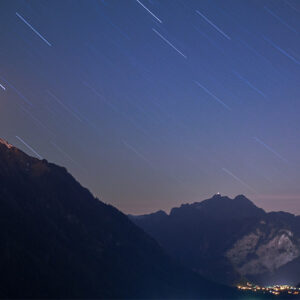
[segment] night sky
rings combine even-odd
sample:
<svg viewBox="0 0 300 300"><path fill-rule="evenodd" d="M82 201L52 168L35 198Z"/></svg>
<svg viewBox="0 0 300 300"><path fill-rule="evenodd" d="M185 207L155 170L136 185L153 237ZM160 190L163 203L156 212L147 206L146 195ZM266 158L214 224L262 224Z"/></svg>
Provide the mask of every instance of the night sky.
<svg viewBox="0 0 300 300"><path fill-rule="evenodd" d="M283 210L300 214L300 2L296 0L276 1L250 0L86 0L28 1L0 0L0 136L29 154L64 166L97 197L127 213L145 213L161 209L168 210L183 203L199 201L219 192L232 197L238 194L244 194L265 210Z"/></svg>

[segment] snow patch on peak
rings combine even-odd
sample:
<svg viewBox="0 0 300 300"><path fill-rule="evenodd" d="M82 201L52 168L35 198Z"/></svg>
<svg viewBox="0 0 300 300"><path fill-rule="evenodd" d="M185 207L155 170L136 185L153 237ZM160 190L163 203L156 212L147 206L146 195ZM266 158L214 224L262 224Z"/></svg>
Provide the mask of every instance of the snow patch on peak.
<svg viewBox="0 0 300 300"><path fill-rule="evenodd" d="M13 145L10 144L6 141L0 138L0 144L3 144L4 145L9 149L13 148Z"/></svg>

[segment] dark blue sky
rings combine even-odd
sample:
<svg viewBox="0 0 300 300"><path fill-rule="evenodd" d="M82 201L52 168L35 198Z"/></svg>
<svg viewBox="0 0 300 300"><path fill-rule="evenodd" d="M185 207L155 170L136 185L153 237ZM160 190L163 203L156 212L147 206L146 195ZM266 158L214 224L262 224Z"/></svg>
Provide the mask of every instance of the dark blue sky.
<svg viewBox="0 0 300 300"><path fill-rule="evenodd" d="M0 136L28 153L65 166L84 185L103 201L114 205L125 212L140 213L169 208L187 202L199 201L217 192L231 196L242 193L267 210L285 210L300 214L300 120L300 3L295 0L277 1L213 0L139 0L28 1L0 0Z"/></svg>

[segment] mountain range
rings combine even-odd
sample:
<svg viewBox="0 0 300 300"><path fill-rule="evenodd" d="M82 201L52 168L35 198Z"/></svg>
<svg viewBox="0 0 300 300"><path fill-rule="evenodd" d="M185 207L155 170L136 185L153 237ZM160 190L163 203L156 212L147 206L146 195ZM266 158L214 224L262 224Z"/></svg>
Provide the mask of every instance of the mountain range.
<svg viewBox="0 0 300 300"><path fill-rule="evenodd" d="M0 298L7 298L186 298L237 298L237 290L208 280L179 263L172 255L182 258L186 255L180 253L183 248L178 246L175 254L166 246L173 238L165 240L167 233L173 228L171 224L166 231L162 229L163 234L158 237L159 242L164 245L165 251L152 237L137 226L124 214L112 206L104 203L95 197L69 174L66 169L46 161L31 157L0 138L0 238L1 242L0 253ZM154 230L149 229L151 235L155 237L155 224L167 224L170 217L163 213L153 214ZM179 243L183 241L182 228L180 232L176 233L177 224L173 235L180 237ZM175 209L172 214L180 216L182 209ZM132 219L149 220L153 218L148 216ZM194 269L200 268L197 263Z"/></svg>
<svg viewBox="0 0 300 300"><path fill-rule="evenodd" d="M129 216L131 220L158 241L161 246L173 257L177 259L184 265L205 277L226 284L233 285L250 280L252 282L264 285L275 284L299 284L300 280L300 217L286 212L266 212L257 206L243 195L239 195L233 199L216 193L212 198L191 204L184 204L171 210L169 214L162 211L150 214L137 216Z"/></svg>

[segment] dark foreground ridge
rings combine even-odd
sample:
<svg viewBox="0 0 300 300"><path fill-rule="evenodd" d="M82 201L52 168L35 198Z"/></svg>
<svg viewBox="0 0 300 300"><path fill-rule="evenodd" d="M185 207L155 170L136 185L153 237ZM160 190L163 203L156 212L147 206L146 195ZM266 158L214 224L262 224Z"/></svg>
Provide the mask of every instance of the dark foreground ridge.
<svg viewBox="0 0 300 300"><path fill-rule="evenodd" d="M62 167L31 157L0 139L0 232L1 236L0 259L0 297L5 298L235 298L238 292L234 289L213 283L182 267L169 258L155 241L135 225L122 213L115 208L100 201L84 188Z"/></svg>

